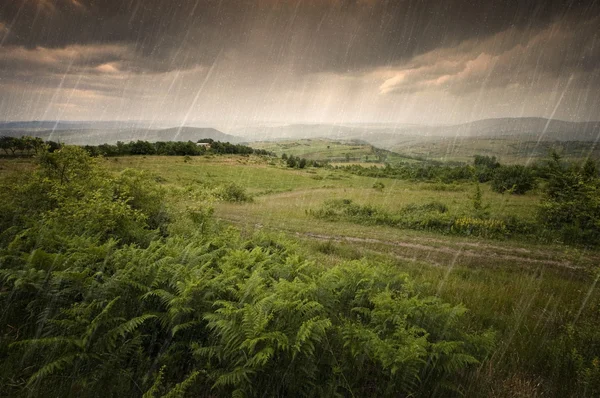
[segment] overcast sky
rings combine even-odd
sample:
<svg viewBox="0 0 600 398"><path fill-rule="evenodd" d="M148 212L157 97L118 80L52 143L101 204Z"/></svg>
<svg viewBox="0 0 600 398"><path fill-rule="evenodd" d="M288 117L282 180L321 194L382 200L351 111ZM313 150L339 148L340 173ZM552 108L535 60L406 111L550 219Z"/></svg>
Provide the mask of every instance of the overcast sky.
<svg viewBox="0 0 600 398"><path fill-rule="evenodd" d="M508 0L65 0L1 0L0 5L0 120L151 120L200 125L208 125L224 121L240 124L270 122L331 122L454 123L491 117L541 116L577 121L600 119L600 1Z"/></svg>

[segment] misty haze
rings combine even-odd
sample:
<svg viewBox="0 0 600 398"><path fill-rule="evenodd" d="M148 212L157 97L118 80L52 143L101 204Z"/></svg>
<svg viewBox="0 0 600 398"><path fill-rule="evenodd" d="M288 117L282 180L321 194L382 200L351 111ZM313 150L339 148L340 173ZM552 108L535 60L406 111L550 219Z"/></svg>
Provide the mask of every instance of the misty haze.
<svg viewBox="0 0 600 398"><path fill-rule="evenodd" d="M504 0L3 0L0 7L0 396L12 397L554 397L600 397L600 1Z"/></svg>

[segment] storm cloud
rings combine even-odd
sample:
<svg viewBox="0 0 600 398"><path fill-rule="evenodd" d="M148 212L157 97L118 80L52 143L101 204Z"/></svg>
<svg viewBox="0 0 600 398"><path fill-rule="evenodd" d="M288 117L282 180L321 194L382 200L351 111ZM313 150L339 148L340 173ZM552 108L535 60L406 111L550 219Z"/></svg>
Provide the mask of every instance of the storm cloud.
<svg viewBox="0 0 600 398"><path fill-rule="evenodd" d="M209 123L214 120L316 122L458 122L475 118L509 116L553 116L571 120L598 119L600 79L600 3L591 1L547 1L319 0L9 0L0 6L0 119L150 119Z"/></svg>

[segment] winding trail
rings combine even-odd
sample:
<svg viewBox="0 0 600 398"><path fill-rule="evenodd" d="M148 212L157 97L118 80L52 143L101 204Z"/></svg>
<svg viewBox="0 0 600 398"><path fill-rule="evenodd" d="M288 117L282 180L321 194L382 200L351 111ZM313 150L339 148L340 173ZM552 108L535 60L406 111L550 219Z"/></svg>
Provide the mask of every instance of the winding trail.
<svg viewBox="0 0 600 398"><path fill-rule="evenodd" d="M400 239L384 239L360 237L344 234L329 234L299 231L294 229L277 227L252 222L245 218L238 218L231 215L218 215L219 220L239 225L251 226L255 229L264 229L270 231L283 233L301 238L319 241L328 241L355 244L378 253L390 255L396 258L408 261L421 261L436 266L448 266L448 260L455 261L459 259L467 263L480 266L497 266L502 264L516 266L537 266L550 267L567 271L584 271L596 266L600 266L600 256L594 252L566 254L552 247L516 247L509 245L494 244L487 242L475 242L467 240L445 240L441 238L425 237L407 237Z"/></svg>

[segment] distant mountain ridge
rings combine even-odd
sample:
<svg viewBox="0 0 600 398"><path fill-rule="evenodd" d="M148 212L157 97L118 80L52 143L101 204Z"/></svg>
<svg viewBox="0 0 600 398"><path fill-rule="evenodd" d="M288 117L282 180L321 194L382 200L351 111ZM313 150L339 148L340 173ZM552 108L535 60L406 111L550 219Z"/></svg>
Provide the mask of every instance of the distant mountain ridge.
<svg viewBox="0 0 600 398"><path fill-rule="evenodd" d="M402 130L411 134L423 133L434 136L496 137L497 138L507 136L512 138L523 137L535 137L543 140L576 141L585 141L596 140L600 131L600 121L582 122L571 122L553 119L537 118L532 117L528 118L508 118L486 119L455 125L443 126L412 127Z"/></svg>
<svg viewBox="0 0 600 398"><path fill-rule="evenodd" d="M141 121L11 121L7 122L0 122L0 131L3 130L76 130L101 129L120 130L132 128L138 128L149 127L152 123ZM156 128L162 127L161 125Z"/></svg>
<svg viewBox="0 0 600 398"><path fill-rule="evenodd" d="M474 138L508 138L526 141L597 141L600 137L600 121L584 122L571 122L551 119L533 118L508 118L486 119L454 125L392 125L388 124L372 125L295 124L282 126L254 127L238 129L235 133L248 139L257 140L266 140L313 139L318 138L341 139L360 139L382 148L389 148L400 142L413 139L436 138L444 139L457 137Z"/></svg>
<svg viewBox="0 0 600 398"><path fill-rule="evenodd" d="M211 127L173 127L169 128L153 127L147 122L134 121L128 122L117 121L111 122L67 122L40 121L0 123L0 135L20 136L27 135L37 136L44 139L79 145L96 145L121 141L143 140L152 141L195 141L208 138L235 143L254 141L269 141L324 138L328 139L363 140L381 148L388 149L402 142L415 139L480 138L507 138L525 141L577 141L596 142L600 140L600 121L582 122L573 122L533 117L509 118L486 119L453 125L378 124L371 123L355 124L294 124L270 126L254 126L238 128L227 134Z"/></svg>
<svg viewBox="0 0 600 398"><path fill-rule="evenodd" d="M235 143L242 142L242 139L222 132L213 128L181 127L154 130L141 128L111 129L105 128L89 129L78 129L76 128L60 130L56 129L38 130L13 128L7 129L0 125L0 135L17 137L28 135L63 143L77 145L90 145L113 144L119 141L126 142L140 140L153 142L160 141L197 141L203 139L212 139L216 141Z"/></svg>

